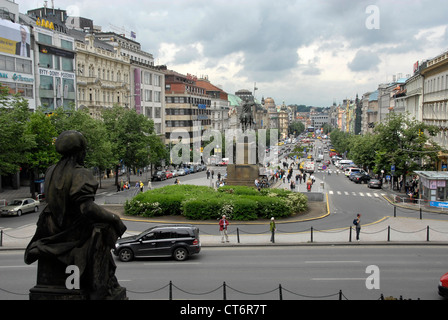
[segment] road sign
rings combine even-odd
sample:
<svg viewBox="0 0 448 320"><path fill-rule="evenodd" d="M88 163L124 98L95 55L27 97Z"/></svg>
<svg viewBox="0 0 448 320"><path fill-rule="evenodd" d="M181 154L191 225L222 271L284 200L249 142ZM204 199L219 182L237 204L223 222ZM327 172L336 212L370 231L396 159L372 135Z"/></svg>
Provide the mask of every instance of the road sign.
<svg viewBox="0 0 448 320"><path fill-rule="evenodd" d="M324 165L323 167L322 165L322 169L325 170L328 168Z"/></svg>

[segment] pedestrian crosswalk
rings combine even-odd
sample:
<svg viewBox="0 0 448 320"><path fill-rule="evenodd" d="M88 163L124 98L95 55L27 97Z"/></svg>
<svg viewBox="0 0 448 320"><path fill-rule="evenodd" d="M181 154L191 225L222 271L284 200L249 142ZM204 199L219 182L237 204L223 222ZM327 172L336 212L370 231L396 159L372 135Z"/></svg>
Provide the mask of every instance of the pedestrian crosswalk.
<svg viewBox="0 0 448 320"><path fill-rule="evenodd" d="M329 190L328 193L330 195L340 195L349 196L370 197L377 198L382 197L386 195L385 193L371 192L363 192L341 191L337 191Z"/></svg>

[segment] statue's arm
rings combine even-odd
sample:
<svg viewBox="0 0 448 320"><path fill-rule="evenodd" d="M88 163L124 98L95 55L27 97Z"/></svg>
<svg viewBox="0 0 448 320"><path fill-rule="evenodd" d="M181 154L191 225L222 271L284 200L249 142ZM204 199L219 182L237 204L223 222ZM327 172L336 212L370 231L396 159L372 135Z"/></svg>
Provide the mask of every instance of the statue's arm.
<svg viewBox="0 0 448 320"><path fill-rule="evenodd" d="M91 219L95 222L102 223L106 223L110 224L114 227L120 237L126 231L126 227L118 215L112 213L98 205L92 200L88 200L81 203L80 208L82 215L88 215L90 219Z"/></svg>

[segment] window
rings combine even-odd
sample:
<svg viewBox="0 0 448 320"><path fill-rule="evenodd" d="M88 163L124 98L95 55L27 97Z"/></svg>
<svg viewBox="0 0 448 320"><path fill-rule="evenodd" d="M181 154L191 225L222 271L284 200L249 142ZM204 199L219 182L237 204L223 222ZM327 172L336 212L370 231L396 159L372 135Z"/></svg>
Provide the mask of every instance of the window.
<svg viewBox="0 0 448 320"><path fill-rule="evenodd" d="M47 90L53 90L53 77L42 75L40 75L40 89Z"/></svg>
<svg viewBox="0 0 448 320"><path fill-rule="evenodd" d="M73 42L61 39L61 47L65 49L73 50Z"/></svg>
<svg viewBox="0 0 448 320"><path fill-rule="evenodd" d="M153 233L149 233L145 235L142 238L143 241L147 241L156 239L155 234Z"/></svg>
<svg viewBox="0 0 448 320"><path fill-rule="evenodd" d="M153 78L154 82L154 86L156 86L160 87L160 76L158 75L154 75Z"/></svg>
<svg viewBox="0 0 448 320"><path fill-rule="evenodd" d="M157 91L155 91L154 94L154 102L161 102L161 92Z"/></svg>
<svg viewBox="0 0 448 320"><path fill-rule="evenodd" d="M15 71L15 60L13 57L3 56L4 55L0 56L0 68L1 70L10 71Z"/></svg>
<svg viewBox="0 0 448 320"><path fill-rule="evenodd" d="M154 110L155 110L155 114L154 118L161 118L161 108L159 107L155 107Z"/></svg>
<svg viewBox="0 0 448 320"><path fill-rule="evenodd" d="M45 53L39 52L39 62L40 66L47 68L53 68L53 61L52 56L51 54L47 54Z"/></svg>
<svg viewBox="0 0 448 320"><path fill-rule="evenodd" d="M32 72L32 66L31 61L17 58L19 59L16 59L16 70L17 72L31 74Z"/></svg>
<svg viewBox="0 0 448 320"><path fill-rule="evenodd" d="M46 34L39 33L38 36L38 41L44 44L52 45L52 37L50 35L46 35Z"/></svg>
<svg viewBox="0 0 448 320"><path fill-rule="evenodd" d="M73 59L61 57L62 63L62 70L64 71L71 72L75 71L73 69Z"/></svg>
<svg viewBox="0 0 448 320"><path fill-rule="evenodd" d="M145 72L144 75L144 84L151 85L152 83L152 74L148 72Z"/></svg>
<svg viewBox="0 0 448 320"><path fill-rule="evenodd" d="M157 239L171 239L172 237L171 232L168 230L163 230L159 232L158 231Z"/></svg>

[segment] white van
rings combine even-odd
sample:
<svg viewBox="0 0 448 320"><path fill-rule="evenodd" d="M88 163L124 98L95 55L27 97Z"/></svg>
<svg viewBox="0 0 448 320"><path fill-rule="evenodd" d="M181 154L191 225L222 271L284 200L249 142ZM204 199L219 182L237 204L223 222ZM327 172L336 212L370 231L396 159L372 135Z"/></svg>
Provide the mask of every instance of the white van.
<svg viewBox="0 0 448 320"><path fill-rule="evenodd" d="M341 168L342 165L354 165L353 161L351 160L339 160L336 165L337 167Z"/></svg>
<svg viewBox="0 0 448 320"><path fill-rule="evenodd" d="M308 161L304 163L303 167L303 171L307 173L314 173L315 170L315 166L314 162L310 161Z"/></svg>
<svg viewBox="0 0 448 320"><path fill-rule="evenodd" d="M345 175L348 177L352 174L350 173L354 173L354 172L358 173L363 172L363 170L359 168L351 167L349 169L348 167L345 171Z"/></svg>

